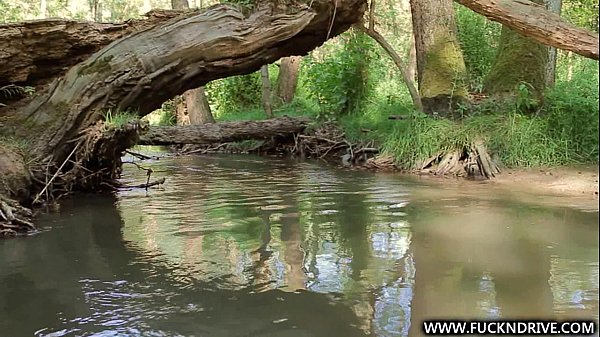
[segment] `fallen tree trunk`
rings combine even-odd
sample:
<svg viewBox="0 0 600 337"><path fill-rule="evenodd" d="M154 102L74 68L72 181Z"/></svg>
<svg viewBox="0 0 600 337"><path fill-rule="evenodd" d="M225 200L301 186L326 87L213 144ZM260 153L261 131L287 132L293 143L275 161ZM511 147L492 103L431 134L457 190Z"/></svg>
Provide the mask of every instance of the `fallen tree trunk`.
<svg viewBox="0 0 600 337"><path fill-rule="evenodd" d="M363 0L342 0L336 7L327 0L315 1L311 9L305 5L279 10L272 8L261 8L247 18L236 8L226 5L216 6L200 14L174 19L149 29L134 33L111 44L68 71L64 78L54 83L45 94L39 96L16 116L8 120L6 124L16 136L31 138L33 155L43 157L53 153L60 161L69 151L68 141L78 136L80 132L103 118L102 111L135 111L139 116L143 116L160 107L163 102L190 89L201 86L214 79L254 72L264 64L270 63L284 56L304 54L323 43L328 38L338 34L347 29L361 17L364 4Z"/></svg>
<svg viewBox="0 0 600 337"><path fill-rule="evenodd" d="M304 54L344 31L361 19L366 0L341 0L334 3L328 0L313 0L311 4L293 3L278 7L259 7L249 15L230 5L217 5L201 13L181 15L150 28L137 31L111 43L71 69L60 79L54 82L23 109L6 113L0 112L0 148L11 152L0 167L0 178L4 178L6 172L2 167L23 168L10 171L12 185L7 187L0 183L0 195L16 199L18 190L30 190L28 201L40 196L38 190L51 190L55 180L48 177L63 176L63 186L74 189L95 189L103 184L104 179L118 176L120 168L120 156L128 145L114 144L110 146L98 132L108 111L113 116L123 111L133 112L142 117L159 107L163 102L190 89L200 87L214 79L250 73L285 56ZM26 147L24 151L12 151L7 144L13 141ZM136 135L138 128L133 124L124 135Z"/></svg>
<svg viewBox="0 0 600 337"><path fill-rule="evenodd" d="M146 14L147 19L139 20L131 20L121 23L109 23L81 22L72 20L56 19L35 20L18 23L0 24L0 44L3 48L0 52L0 64L7 66L0 67L0 87L10 84L17 84L23 86L35 86L40 83L64 74L71 67L84 60L99 49L120 38L130 33L150 28L161 22L182 14L182 11L153 11Z"/></svg>
<svg viewBox="0 0 600 337"><path fill-rule="evenodd" d="M588 58L599 60L599 39L598 35L570 24L563 20L556 14L549 11L543 6L527 0L505 0L501 1L489 0L454 0L491 20L500 23L525 36L530 37L543 44L565 50L571 51Z"/></svg>
<svg viewBox="0 0 600 337"><path fill-rule="evenodd" d="M162 145L185 144L205 144L231 142L252 139L266 139L277 136L283 136L295 133L300 133L307 127L310 120L304 117L295 118L287 117L277 118L259 121L248 121L226 122L211 124L206 124L179 126L162 126L150 127L146 133L140 136L139 145Z"/></svg>

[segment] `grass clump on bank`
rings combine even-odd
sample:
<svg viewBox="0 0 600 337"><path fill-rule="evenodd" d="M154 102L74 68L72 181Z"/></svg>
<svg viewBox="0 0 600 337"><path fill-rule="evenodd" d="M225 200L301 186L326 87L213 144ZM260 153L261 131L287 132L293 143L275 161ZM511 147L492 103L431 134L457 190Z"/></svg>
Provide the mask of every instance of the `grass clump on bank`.
<svg viewBox="0 0 600 337"><path fill-rule="evenodd" d="M104 115L104 122L105 126L110 127L119 128L125 125L130 122L139 120L139 117L135 113L127 111L116 111L108 110Z"/></svg>
<svg viewBox="0 0 600 337"><path fill-rule="evenodd" d="M379 145L384 153L393 156L399 168L412 169L418 163L437 154L468 147L474 140L481 139L485 141L490 152L496 155L502 165L508 167L526 167L557 166L583 163L598 164L598 144L598 91L592 80L575 78L569 82L560 83L547 92L546 100L541 110L534 114L521 112L515 107L506 107L489 105L481 107L477 112L458 121L428 117L423 114L407 111L405 102L372 104L362 113L357 112L343 117L340 121L350 138L373 140ZM399 111L403 119L390 121L387 116L394 115L392 111Z"/></svg>

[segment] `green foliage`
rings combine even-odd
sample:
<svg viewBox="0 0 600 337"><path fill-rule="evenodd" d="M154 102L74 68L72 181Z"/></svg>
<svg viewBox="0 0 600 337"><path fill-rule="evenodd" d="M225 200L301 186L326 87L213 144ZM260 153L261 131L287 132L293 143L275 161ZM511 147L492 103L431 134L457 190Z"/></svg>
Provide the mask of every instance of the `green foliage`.
<svg viewBox="0 0 600 337"><path fill-rule="evenodd" d="M321 110L321 117L331 118L357 110L368 96L372 87L372 83L369 79L369 69L374 47L369 37L357 31L351 31L343 34L340 38L344 43L337 46L321 60L310 56L307 63L303 64L306 76L303 82L307 88L309 97L316 100Z"/></svg>
<svg viewBox="0 0 600 337"><path fill-rule="evenodd" d="M128 111L116 111L108 110L104 115L104 121L106 126L111 127L118 128L130 122L135 121L139 119L136 113Z"/></svg>
<svg viewBox="0 0 600 337"><path fill-rule="evenodd" d="M274 117L284 116L288 116L292 117L297 116L304 116L317 117L318 113L317 107L309 102L301 98L299 98L290 104L281 106L273 110ZM225 113L216 115L217 121L228 121L251 120L263 120L267 118L263 109L259 107L235 110L230 110Z"/></svg>
<svg viewBox="0 0 600 337"><path fill-rule="evenodd" d="M260 74L256 72L250 74L226 78L210 82L206 87L208 94L207 96L217 115L218 114L223 114L230 111L255 108L260 106L261 102L261 89Z"/></svg>
<svg viewBox="0 0 600 337"><path fill-rule="evenodd" d="M149 114L143 117L150 125L155 126L171 126L177 124L176 115L176 111L175 104L173 100L169 100L162 104L160 109L156 110Z"/></svg>
<svg viewBox="0 0 600 337"><path fill-rule="evenodd" d="M469 87L471 92L481 92L483 88L483 79L487 75L493 64L496 54L496 49L498 45L502 25L490 21L483 16L479 15L464 7L457 5L455 9L457 19L458 33L459 41L462 47L463 54L469 77Z"/></svg>
<svg viewBox="0 0 600 337"><path fill-rule="evenodd" d="M598 1L594 0L565 0L563 3L561 15L564 18L568 21L580 27L586 28L598 32L599 30L598 24L599 6Z"/></svg>
<svg viewBox="0 0 600 337"><path fill-rule="evenodd" d="M559 81L554 88L548 91L546 95L546 113L552 136L556 138L565 140L565 145L570 149L571 157L568 159L579 162L598 162L599 150L598 151L599 140L598 136L599 124L598 62L591 60L584 60L588 67L585 71L575 73L571 81Z"/></svg>
<svg viewBox="0 0 600 337"><path fill-rule="evenodd" d="M409 110L407 100L390 102L380 99L368 105L365 111L348 115L340 121L348 136L353 140L373 140L382 148L384 152L393 156L400 167L408 169L439 153L468 146L475 139L485 140L491 152L496 154L503 165L510 167L528 167L562 165L581 163L598 163L599 152L598 63L591 60L581 61L571 81L558 81L555 87L547 91L544 106L538 106L539 113L533 116L525 110L530 109L531 99L527 86L522 86L520 104L507 106L490 103L479 105L474 113L460 121L429 118ZM388 115L403 115L405 119L391 121L387 119Z"/></svg>

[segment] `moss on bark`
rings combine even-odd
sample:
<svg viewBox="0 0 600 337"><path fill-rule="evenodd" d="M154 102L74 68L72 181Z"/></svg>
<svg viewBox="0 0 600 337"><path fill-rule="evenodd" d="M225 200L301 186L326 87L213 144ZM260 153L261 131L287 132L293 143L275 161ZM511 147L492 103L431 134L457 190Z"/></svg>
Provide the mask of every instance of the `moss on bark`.
<svg viewBox="0 0 600 337"><path fill-rule="evenodd" d="M515 97L518 91L518 88L521 83L526 83L534 98L541 102L545 88L546 78L546 67L548 60L548 47L539 43L532 39L524 36L504 26L502 30L498 52L493 66L484 82L484 91L493 97L503 99L511 99ZM535 0L536 3L543 4L544 2L540 0Z"/></svg>
<svg viewBox="0 0 600 337"><path fill-rule="evenodd" d="M453 107L456 103L467 99L468 92L466 88L467 80L467 73L462 53L458 44L455 38L449 34L439 34L435 38L434 43L431 48L427 51L426 58L426 64L424 69L420 86L420 92L425 108L425 112L431 113L434 112L445 114L450 117Z"/></svg>

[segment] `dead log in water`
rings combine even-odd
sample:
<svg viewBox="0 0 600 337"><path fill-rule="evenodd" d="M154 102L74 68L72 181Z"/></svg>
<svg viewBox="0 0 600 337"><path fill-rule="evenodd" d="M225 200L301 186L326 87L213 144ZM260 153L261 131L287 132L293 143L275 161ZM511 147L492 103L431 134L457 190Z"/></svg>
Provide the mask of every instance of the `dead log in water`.
<svg viewBox="0 0 600 337"><path fill-rule="evenodd" d="M257 140L266 139L277 136L283 136L301 132L307 127L310 120L305 117L282 117L273 119L258 121L242 121L180 126L158 126L150 127L146 133L140 136L139 145L162 145L185 144L202 144L221 143L255 139Z"/></svg>

